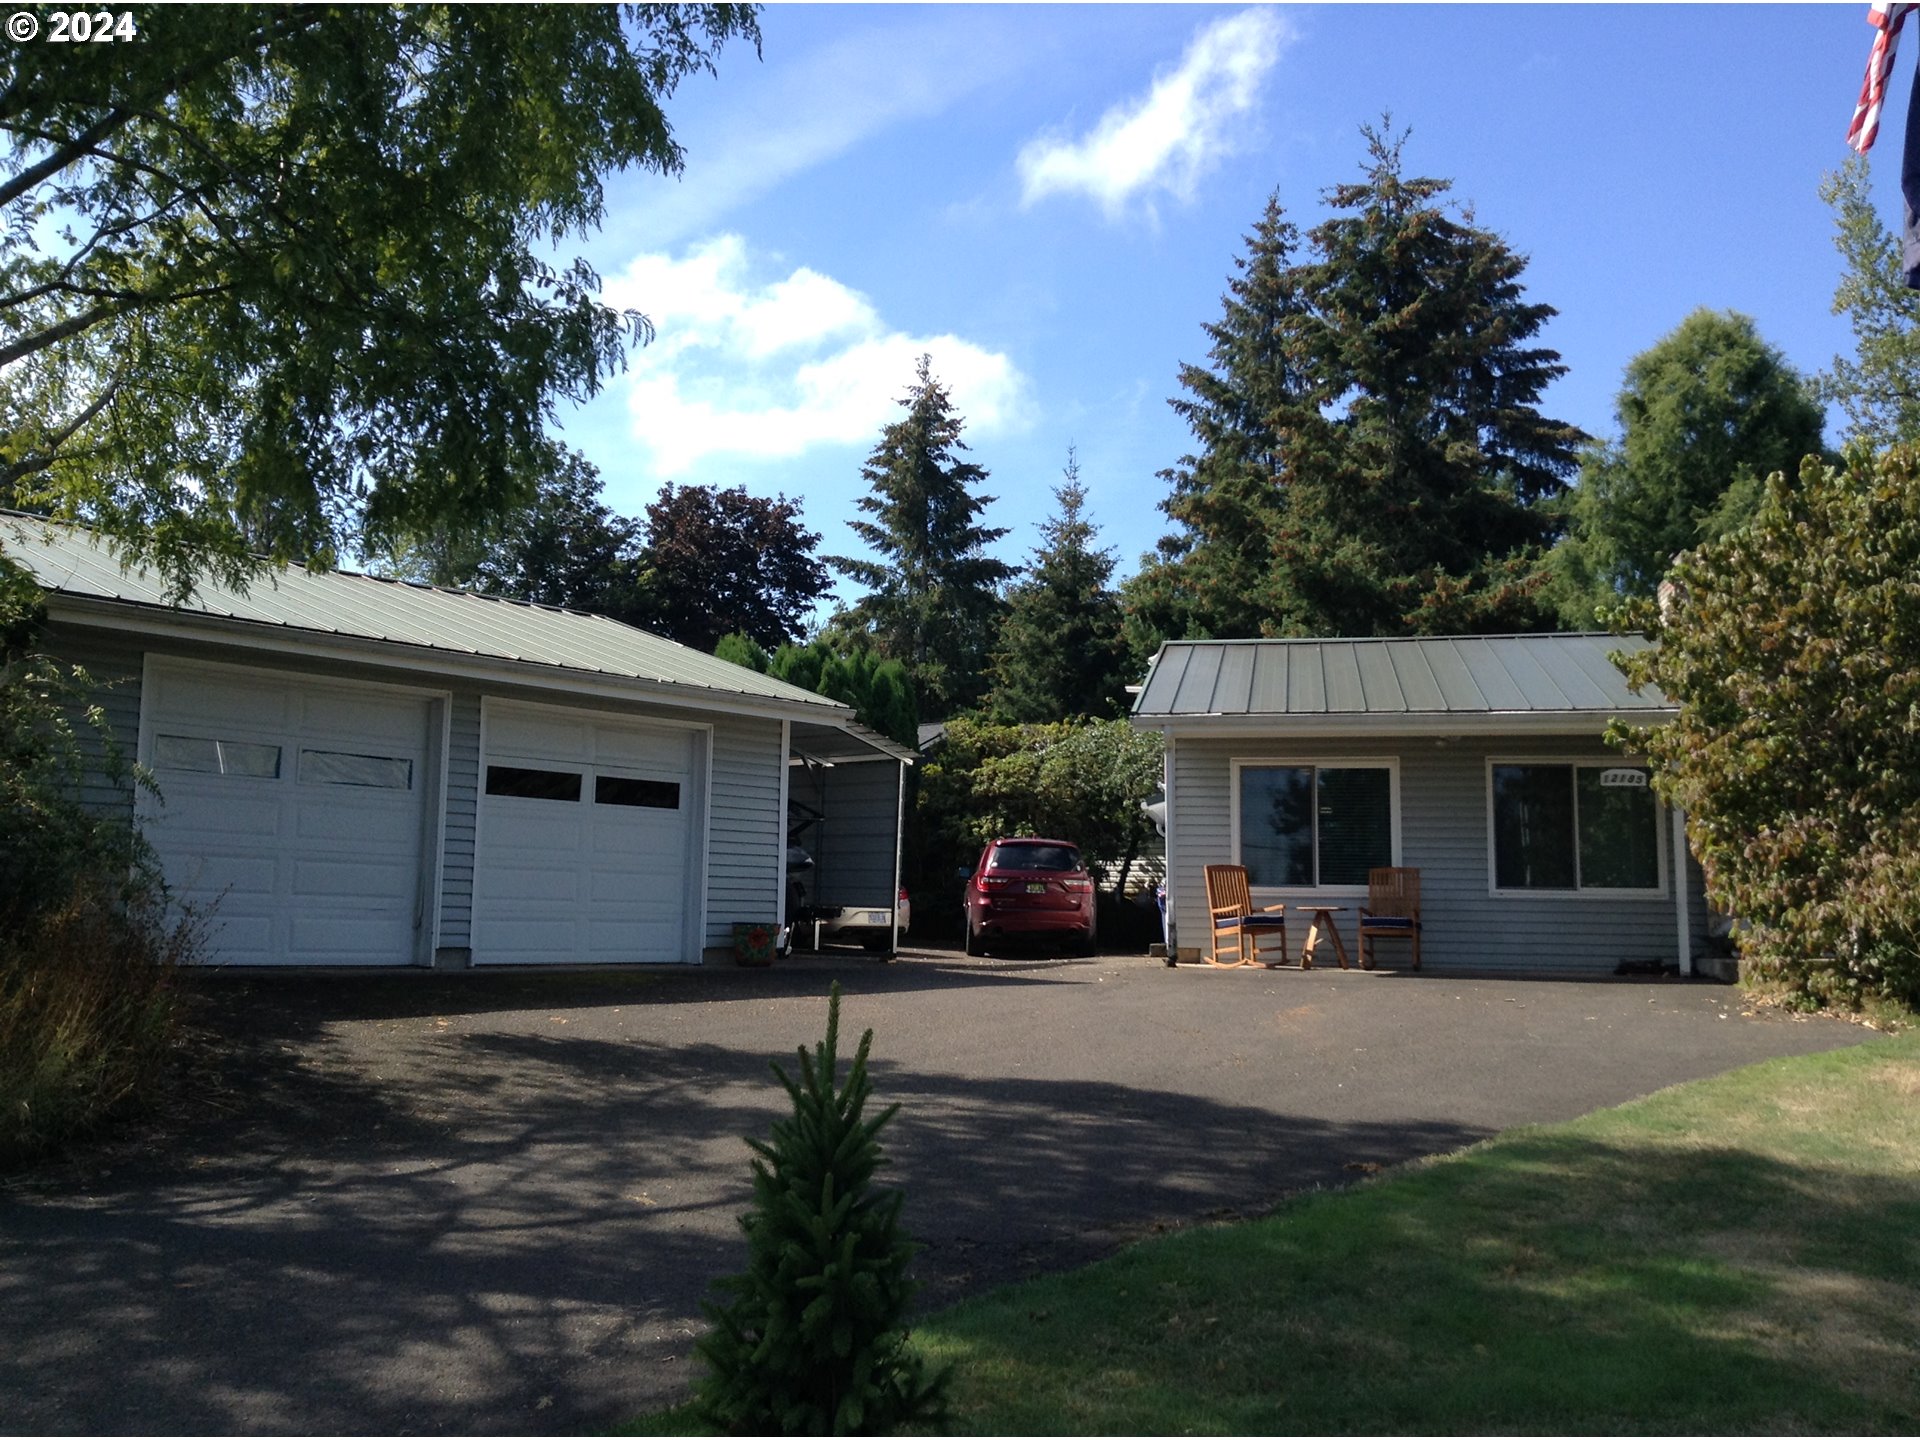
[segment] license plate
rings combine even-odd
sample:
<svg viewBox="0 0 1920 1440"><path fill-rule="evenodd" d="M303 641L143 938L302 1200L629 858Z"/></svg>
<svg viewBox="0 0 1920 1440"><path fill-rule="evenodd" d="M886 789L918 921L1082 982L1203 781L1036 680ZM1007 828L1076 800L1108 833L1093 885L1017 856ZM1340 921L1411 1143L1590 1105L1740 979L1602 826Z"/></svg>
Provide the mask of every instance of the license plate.
<svg viewBox="0 0 1920 1440"><path fill-rule="evenodd" d="M1025 888L1027 893L1032 894L1045 894L1048 888L1044 882L1029 882Z"/></svg>
<svg viewBox="0 0 1920 1440"><path fill-rule="evenodd" d="M870 912L866 915L863 923L875 926L883 926L890 925L890 917L884 912Z"/></svg>

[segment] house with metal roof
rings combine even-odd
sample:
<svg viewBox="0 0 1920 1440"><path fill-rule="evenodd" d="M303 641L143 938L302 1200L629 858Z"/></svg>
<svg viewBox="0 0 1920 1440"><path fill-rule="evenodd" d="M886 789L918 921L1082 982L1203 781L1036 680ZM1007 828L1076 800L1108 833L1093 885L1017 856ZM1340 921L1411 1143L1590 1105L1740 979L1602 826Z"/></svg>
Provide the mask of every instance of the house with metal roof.
<svg viewBox="0 0 1920 1440"><path fill-rule="evenodd" d="M0 514L0 550L31 571L49 596L45 650L88 669L119 744L153 773L157 794L94 787L90 803L136 808L176 896L211 910L211 960L231 965L434 966L703 962L733 956L733 927L787 924L789 801L796 783L809 795L811 820L859 843L821 846L807 875L813 906L871 905L893 925L907 749L858 726L850 707L606 618L364 575L289 567L239 590L209 581L178 601L156 576L120 563L89 531Z"/></svg>
<svg viewBox="0 0 1920 1440"><path fill-rule="evenodd" d="M1687 853L1682 816L1657 801L1645 765L1602 742L1613 717L1654 724L1676 713L1664 695L1629 690L1608 652L1643 647L1645 640L1593 633L1402 639L1326 639L1169 642L1155 656L1132 709L1132 724L1164 733L1169 956L1198 959L1212 938L1202 869L1216 863L1245 865L1256 906L1280 904L1303 919L1324 905L1349 942L1374 867L1405 866L1421 871L1423 968L1604 973L1658 962L1690 973L1707 920L1700 870ZM1381 945L1382 964L1395 958L1396 946Z"/></svg>

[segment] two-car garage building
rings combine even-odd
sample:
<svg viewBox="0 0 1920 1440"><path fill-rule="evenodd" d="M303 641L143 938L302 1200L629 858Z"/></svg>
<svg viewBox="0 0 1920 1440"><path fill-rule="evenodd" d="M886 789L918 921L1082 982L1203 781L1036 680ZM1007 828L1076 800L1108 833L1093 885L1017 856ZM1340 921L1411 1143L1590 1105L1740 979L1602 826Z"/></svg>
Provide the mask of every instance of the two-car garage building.
<svg viewBox="0 0 1920 1440"><path fill-rule="evenodd" d="M244 965L369 966L699 962L731 955L734 924L785 923L789 775L836 768L869 780L878 766L896 783L842 787L874 798L872 813L839 817L845 830L886 835L898 874L898 773L912 753L858 727L848 707L605 618L346 573L317 574L295 567L241 591L209 583L176 605L156 578L122 567L85 531L0 518L0 546L49 590L47 649L86 668L121 745L152 772L154 793L96 793L97 803L136 805L176 895L213 908L213 960ZM859 881L889 904L896 877L875 873Z"/></svg>

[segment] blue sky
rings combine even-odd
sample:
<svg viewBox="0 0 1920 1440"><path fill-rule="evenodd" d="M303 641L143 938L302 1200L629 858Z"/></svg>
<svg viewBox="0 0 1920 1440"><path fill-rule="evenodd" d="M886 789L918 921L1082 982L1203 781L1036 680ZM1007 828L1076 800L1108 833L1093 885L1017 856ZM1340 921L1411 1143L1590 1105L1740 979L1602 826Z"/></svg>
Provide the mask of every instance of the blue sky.
<svg viewBox="0 0 1920 1440"><path fill-rule="evenodd" d="M1321 218L1320 191L1359 174L1362 126L1387 112L1410 131L1406 169L1455 181L1454 196L1528 259L1528 295L1559 310L1544 336L1571 369L1545 396L1545 411L1606 437L1624 365L1700 306L1743 311L1805 373L1822 369L1851 339L1830 304L1839 264L1818 182L1847 158L1844 137L1872 38L1864 2L1832 5L1570 6L768 6L761 60L741 46L722 53L717 78L688 81L668 109L688 161L682 178L626 175L611 182L606 227L585 246L612 300L650 315L659 338L595 401L563 416L563 436L601 467L609 504L636 515L666 480L797 495L825 553L861 553L846 524L865 491L859 470L925 350L955 394L1009 562L1028 556L1073 443L1094 518L1126 575L1166 528L1159 474L1190 447L1168 403L1181 362L1200 362L1243 236L1273 191L1304 229ZM1896 222L1901 124L1920 35L1908 34L1874 162L1882 213Z"/></svg>

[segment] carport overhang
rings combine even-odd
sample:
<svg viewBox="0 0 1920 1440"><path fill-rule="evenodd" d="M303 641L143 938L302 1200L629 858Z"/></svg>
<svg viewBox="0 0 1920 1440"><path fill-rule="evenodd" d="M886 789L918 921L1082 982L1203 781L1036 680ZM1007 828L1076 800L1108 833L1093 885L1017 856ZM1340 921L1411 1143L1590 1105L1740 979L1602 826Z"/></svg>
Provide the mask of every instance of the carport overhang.
<svg viewBox="0 0 1920 1440"><path fill-rule="evenodd" d="M894 921L890 950L897 950L900 932L898 899L901 883L907 769L920 758L918 752L851 720L832 724L793 718L785 723L787 763L783 776L780 806L785 827L790 808L792 777L797 768L818 779L822 793L831 797L837 788L831 782L832 772L858 767L862 777L872 774L868 767L891 767L893 783L888 792L872 785L863 786L864 795L853 800L838 799L828 803L834 825L869 835L890 834L891 885L886 902ZM786 847L783 843L779 908L781 927L789 923Z"/></svg>

